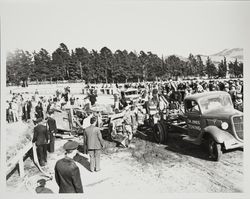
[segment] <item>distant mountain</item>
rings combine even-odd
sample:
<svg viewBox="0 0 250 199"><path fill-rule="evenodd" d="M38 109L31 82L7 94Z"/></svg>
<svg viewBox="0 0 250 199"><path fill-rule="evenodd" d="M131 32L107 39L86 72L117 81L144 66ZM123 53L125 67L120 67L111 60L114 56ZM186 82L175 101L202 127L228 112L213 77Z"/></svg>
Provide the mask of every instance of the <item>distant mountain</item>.
<svg viewBox="0 0 250 199"><path fill-rule="evenodd" d="M243 62L243 48L234 48L232 49L225 49L217 53L210 55L209 56L214 63L216 64L220 63L220 61L224 59L225 56L227 60L227 61L231 61L233 62L236 58L239 62ZM204 63L207 59L208 55L201 55L201 57Z"/></svg>
<svg viewBox="0 0 250 199"><path fill-rule="evenodd" d="M231 49L225 49L222 51L218 53L211 55L212 56L223 56L236 59L236 58L242 60L243 60L243 48L235 48Z"/></svg>
<svg viewBox="0 0 250 199"><path fill-rule="evenodd" d="M189 59L180 55L176 55L175 53L175 56L179 58L181 60L187 62L188 60Z"/></svg>
<svg viewBox="0 0 250 199"><path fill-rule="evenodd" d="M228 63L230 61L234 62L236 58L239 62L243 62L243 48L234 48L232 49L225 49L217 53L210 55L202 55L200 54L202 60L205 65L207 58L208 56L216 66L218 64L226 57ZM184 57L180 55L176 55L176 54L174 55L184 61L188 61L188 58ZM167 56L163 58L167 58L169 56Z"/></svg>

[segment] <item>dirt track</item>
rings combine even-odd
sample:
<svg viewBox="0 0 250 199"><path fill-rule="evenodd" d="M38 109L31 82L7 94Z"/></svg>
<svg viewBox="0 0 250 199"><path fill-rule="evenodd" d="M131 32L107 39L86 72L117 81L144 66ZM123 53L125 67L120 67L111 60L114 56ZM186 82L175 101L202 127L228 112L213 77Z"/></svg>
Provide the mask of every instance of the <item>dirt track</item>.
<svg viewBox="0 0 250 199"><path fill-rule="evenodd" d="M128 149L119 148L115 147L115 143L106 141L106 147L103 151L101 162L102 171L96 173L92 173L88 171L89 164L87 155L78 156L78 160L83 165L79 165L81 173L85 194L90 198L97 193L100 194L110 191L114 194L126 193L127 194L136 193L140 194L165 193L182 193L186 192L207 193L239 193L243 192L243 151L239 150L233 150L223 154L220 162L212 162L207 159L207 155L200 147L184 142L178 134L171 134L167 145L160 145L152 142L152 132L144 130L147 136L139 135L133 141L133 147ZM19 179L17 171L7 180L7 191L16 192L21 192L34 191L37 179L41 178L39 171L34 165L30 158L27 158L25 162L25 171L26 175L24 179ZM56 152L48 155L49 163L44 169L48 172L54 173L54 166L57 160L63 157L63 152L62 145L67 141L58 139L56 142ZM47 187L51 188L56 194L58 192L58 188L54 180L47 182ZM102 98L102 102L112 102L112 97Z"/></svg>
<svg viewBox="0 0 250 199"><path fill-rule="evenodd" d="M143 138L135 138L133 142L134 147L127 149L117 148L114 143L106 141L107 148L103 151L101 165L103 171L96 173L92 173L88 171L89 164L86 156L78 156L78 160L83 166L80 165L84 188L86 195L91 196L96 193L106 193L108 189L115 193L122 193L125 189L127 193L138 193L142 192L143 194L158 193L206 192L214 192L219 193L232 192L243 192L243 152L239 150L230 151L224 154L220 162L212 162L206 159L206 153L202 151L199 147L183 142L178 135L170 135L169 145L161 145L148 141ZM25 192L29 191L24 183L35 185L40 173L29 158L25 162L26 172L26 176L25 180L19 179L16 171L7 181L7 190L12 191ZM62 146L67 140L57 140L56 145L57 149L54 154L49 154L50 164L45 167L45 171L52 172L56 161L63 156ZM54 192L58 192L57 186L54 180L47 183L47 187L51 188ZM147 140L151 138L149 133Z"/></svg>

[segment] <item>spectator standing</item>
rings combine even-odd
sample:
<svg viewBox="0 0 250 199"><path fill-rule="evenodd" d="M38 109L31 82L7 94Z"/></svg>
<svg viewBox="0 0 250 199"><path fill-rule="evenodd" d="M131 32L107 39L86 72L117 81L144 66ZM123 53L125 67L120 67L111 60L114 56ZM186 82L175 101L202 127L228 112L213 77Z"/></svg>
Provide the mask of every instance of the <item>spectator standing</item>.
<svg viewBox="0 0 250 199"><path fill-rule="evenodd" d="M94 106L97 100L96 97L97 99L97 93L95 93L93 89L90 91L89 97L90 103L91 101L91 106Z"/></svg>
<svg viewBox="0 0 250 199"><path fill-rule="evenodd" d="M42 103L39 101L36 107L35 106L36 116L35 114L36 118L42 118L43 119L44 118L43 111Z"/></svg>
<svg viewBox="0 0 250 199"><path fill-rule="evenodd" d="M12 107L11 103L7 101L6 107L7 105L6 114L8 115L6 115L8 123L10 123L14 121L13 116Z"/></svg>
<svg viewBox="0 0 250 199"><path fill-rule="evenodd" d="M239 82L240 81L235 81L235 89L237 94L240 94L242 89L242 87Z"/></svg>
<svg viewBox="0 0 250 199"><path fill-rule="evenodd" d="M56 122L54 118L54 113L53 115L54 111L53 110L49 110L48 115L48 119L47 121L49 133L49 144L48 151L51 153L55 152L54 151L55 145L54 147L55 143L55 136L57 132L57 127Z"/></svg>
<svg viewBox="0 0 250 199"><path fill-rule="evenodd" d="M16 101L16 99L14 99L11 104L12 104L12 108L13 120L14 122L18 121L18 105Z"/></svg>
<svg viewBox="0 0 250 199"><path fill-rule="evenodd" d="M31 114L32 104L30 100L28 100L27 103L27 120L31 119Z"/></svg>
<svg viewBox="0 0 250 199"><path fill-rule="evenodd" d="M88 152L90 156L90 170L92 173L95 169L95 171L100 171L100 161L101 149L104 145L104 140L103 142L101 131L100 133L100 128L96 127L97 119L96 117L92 117L90 120L90 123L91 125L85 129L87 141Z"/></svg>
<svg viewBox="0 0 250 199"><path fill-rule="evenodd" d="M28 105L28 102L27 101L23 104L22 111L23 115L22 113L22 119L25 121L29 120L28 119L28 107L27 109Z"/></svg>
<svg viewBox="0 0 250 199"><path fill-rule="evenodd" d="M37 124L34 129L34 134L32 142L34 144L36 144L37 148L37 154L39 162L41 166L45 166L45 164L47 161L47 148L48 138L48 134L46 126L42 124L42 118L38 118L35 122Z"/></svg>
<svg viewBox="0 0 250 199"><path fill-rule="evenodd" d="M55 178L57 183L59 187L59 193L83 193L83 189L82 184L79 167L77 166L75 161L73 159L77 152L77 149L79 145L77 142L73 141L68 141L68 142L64 144L63 148L65 149L66 153L65 152L65 157L57 161L54 169L55 171Z"/></svg>

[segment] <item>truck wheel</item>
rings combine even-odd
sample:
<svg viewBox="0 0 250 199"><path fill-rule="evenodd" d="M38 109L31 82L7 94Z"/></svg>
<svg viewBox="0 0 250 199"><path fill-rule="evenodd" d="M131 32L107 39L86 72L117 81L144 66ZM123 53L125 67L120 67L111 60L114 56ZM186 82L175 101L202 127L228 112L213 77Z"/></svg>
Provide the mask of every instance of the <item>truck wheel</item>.
<svg viewBox="0 0 250 199"><path fill-rule="evenodd" d="M219 161L220 157L221 159L222 152L221 148L221 144L217 143L211 136L208 139L208 154L210 159L214 161Z"/></svg>
<svg viewBox="0 0 250 199"><path fill-rule="evenodd" d="M168 136L169 138L168 134L169 136L170 127L168 125L166 126L163 124L162 124L164 128L165 136L165 143L169 142L168 141Z"/></svg>
<svg viewBox="0 0 250 199"><path fill-rule="evenodd" d="M157 123L154 127L154 138L157 143L163 143L165 138L164 134L165 134L163 125L161 123Z"/></svg>

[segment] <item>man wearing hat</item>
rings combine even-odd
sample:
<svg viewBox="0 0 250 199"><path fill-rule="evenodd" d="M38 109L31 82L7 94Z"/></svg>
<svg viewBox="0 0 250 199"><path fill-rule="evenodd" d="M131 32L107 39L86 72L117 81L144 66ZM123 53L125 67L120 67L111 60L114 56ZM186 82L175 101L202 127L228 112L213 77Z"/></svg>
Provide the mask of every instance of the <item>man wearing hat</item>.
<svg viewBox="0 0 250 199"><path fill-rule="evenodd" d="M100 128L96 127L97 119L94 115L90 120L90 123L91 125L85 129L87 141L88 152L90 156L90 170L92 173L95 169L95 171L100 171L100 159L101 149L104 145L104 140L103 142L101 131L100 133Z"/></svg>
<svg viewBox="0 0 250 199"><path fill-rule="evenodd" d="M55 119L53 118L54 114L54 111L53 110L49 110L48 113L48 118L47 122L49 133L49 140L50 138L49 144L48 151L52 153L53 152L54 152L55 139L55 135L57 132L57 127Z"/></svg>
<svg viewBox="0 0 250 199"><path fill-rule="evenodd" d="M40 194L45 193L52 193L54 192L50 189L45 187L46 183L46 180L44 179L39 179L37 182L38 185L35 190L36 192L36 193Z"/></svg>
<svg viewBox="0 0 250 199"><path fill-rule="evenodd" d="M55 178L57 183L59 187L59 193L83 193L83 190L82 183L80 175L80 171L73 158L76 155L79 144L77 142L73 141L68 141L68 142L64 144L63 148L65 149L66 153L65 152L65 157L57 161L57 162L54 169L55 171Z"/></svg>
<svg viewBox="0 0 250 199"><path fill-rule="evenodd" d="M47 151L48 135L46 126L42 124L43 119L41 118L39 118L33 123L37 124L34 129L34 134L32 142L34 144L36 144L37 148L37 154L39 162L41 166L45 166L45 164L47 161Z"/></svg>

